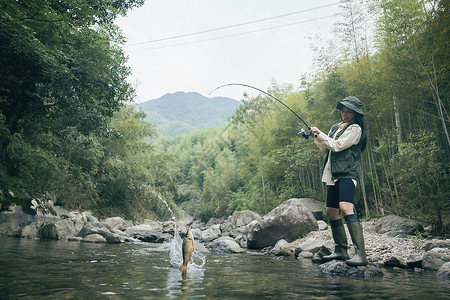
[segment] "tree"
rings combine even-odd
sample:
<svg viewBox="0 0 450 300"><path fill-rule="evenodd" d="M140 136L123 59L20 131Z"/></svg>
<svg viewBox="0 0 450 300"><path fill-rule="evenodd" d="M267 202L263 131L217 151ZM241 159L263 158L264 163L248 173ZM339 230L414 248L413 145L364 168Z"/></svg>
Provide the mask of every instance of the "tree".
<svg viewBox="0 0 450 300"><path fill-rule="evenodd" d="M64 130L68 126L74 126L85 133L105 129L108 120L121 104L131 99L132 89L126 80L129 70L125 65L125 57L119 45L124 41L113 21L118 15L126 13L127 9L141 5L143 0L89 1L77 1L73 0L55 1L33 0L35 1L3 1L1 7L2 15L0 19L0 64L2 68L0 75L0 112L5 116L4 125L10 136L20 131L30 136L39 132ZM1 146L3 150L10 140L4 140Z"/></svg>

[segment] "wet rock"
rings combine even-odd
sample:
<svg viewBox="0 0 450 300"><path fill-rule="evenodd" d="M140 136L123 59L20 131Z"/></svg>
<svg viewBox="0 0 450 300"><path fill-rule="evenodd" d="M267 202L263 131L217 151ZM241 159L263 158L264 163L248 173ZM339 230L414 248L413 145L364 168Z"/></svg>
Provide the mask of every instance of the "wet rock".
<svg viewBox="0 0 450 300"><path fill-rule="evenodd" d="M210 251L214 253L241 253L246 251L243 249L230 237L225 236L217 239L212 242L209 246Z"/></svg>
<svg viewBox="0 0 450 300"><path fill-rule="evenodd" d="M400 257L392 256L383 261L383 263L386 267L390 267L407 268L408 266L405 259L404 259Z"/></svg>
<svg viewBox="0 0 450 300"><path fill-rule="evenodd" d="M93 243L105 243L107 242L105 238L102 235L98 234L90 234L86 236L80 241L84 242Z"/></svg>
<svg viewBox="0 0 450 300"><path fill-rule="evenodd" d="M334 260L320 265L319 267L323 273L334 276L351 277L362 277L366 278L371 277L379 277L383 276L383 273L377 266L370 264L366 266L352 267L348 266L344 261L338 261Z"/></svg>
<svg viewBox="0 0 450 300"><path fill-rule="evenodd" d="M417 221L393 215L389 215L379 219L376 223L375 228L375 232L382 234L386 234L393 237L401 234L408 235L414 235L418 232L423 232L424 230L423 226Z"/></svg>
<svg viewBox="0 0 450 300"><path fill-rule="evenodd" d="M429 270L436 271L440 269L442 265L446 264L445 263L450 261L450 253L449 249L445 248L434 248L425 253L423 259L423 267L425 270Z"/></svg>
<svg viewBox="0 0 450 300"><path fill-rule="evenodd" d="M296 240L300 236L314 230L318 229L317 222L312 213L299 199L290 199L272 210L258 222L248 236L248 248L255 249L261 249L268 246L274 245L278 240L283 239L289 242Z"/></svg>
<svg viewBox="0 0 450 300"><path fill-rule="evenodd" d="M149 234L141 236L142 235L135 235L134 238L136 238L144 242L153 243L163 243L169 241L171 238L172 240L172 235L165 233L149 233Z"/></svg>
<svg viewBox="0 0 450 300"><path fill-rule="evenodd" d="M25 213L20 206L15 205L11 205L8 210L0 212L0 235L4 235L14 237L22 237L22 229L26 226L31 224L35 219L34 217L30 215Z"/></svg>
<svg viewBox="0 0 450 300"><path fill-rule="evenodd" d="M126 237L118 234L114 232L114 231L109 225L102 223L89 223L84 226L80 231L77 236L82 237L84 242L84 238L89 235L97 234L102 236L105 240L105 242L112 243L121 243L126 241Z"/></svg>
<svg viewBox="0 0 450 300"><path fill-rule="evenodd" d="M306 251L314 254L315 253L319 252L319 250L323 247L325 243L324 241L320 241L313 238L311 238L307 240L298 244L294 249L294 256L297 256L302 252Z"/></svg>
<svg viewBox="0 0 450 300"><path fill-rule="evenodd" d="M436 274L436 276L442 279L445 279L450 280L450 262L447 262L441 266Z"/></svg>
<svg viewBox="0 0 450 300"><path fill-rule="evenodd" d="M275 244L275 245L268 253L268 254L278 256L290 256L290 249L289 244L286 240L282 239Z"/></svg>
<svg viewBox="0 0 450 300"><path fill-rule="evenodd" d="M410 268L420 268L422 267L423 259L423 254L414 253L409 255L406 261L407 266Z"/></svg>

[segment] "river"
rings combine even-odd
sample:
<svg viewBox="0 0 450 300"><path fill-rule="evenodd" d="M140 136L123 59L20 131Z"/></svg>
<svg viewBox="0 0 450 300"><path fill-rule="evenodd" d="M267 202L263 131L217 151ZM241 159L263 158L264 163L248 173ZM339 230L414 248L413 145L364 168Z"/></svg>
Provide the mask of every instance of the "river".
<svg viewBox="0 0 450 300"><path fill-rule="evenodd" d="M322 274L317 264L313 264L310 259L280 258L264 255L260 252L251 252L240 254L196 256L192 265L190 263L186 277L176 268L180 260L176 241L164 244L135 243L115 244L99 244L0 237L0 299L7 299L363 299L450 299L450 282L436 277L434 272L417 273L412 270L396 270L383 268L384 276L380 278L352 278L332 277Z"/></svg>

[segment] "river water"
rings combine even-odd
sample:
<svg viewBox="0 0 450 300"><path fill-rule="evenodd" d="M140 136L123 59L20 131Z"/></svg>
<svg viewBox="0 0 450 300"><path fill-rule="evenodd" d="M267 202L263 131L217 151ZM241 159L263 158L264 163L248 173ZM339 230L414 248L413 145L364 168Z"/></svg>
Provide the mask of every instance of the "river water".
<svg viewBox="0 0 450 300"><path fill-rule="evenodd" d="M250 252L242 254L194 256L194 264L189 264L187 275L183 277L177 266L181 260L178 247L179 241L174 240L170 243L160 244L138 243L112 244L96 244L62 241L55 241L0 237L0 299L7 299L362 299L450 299L450 281L437 278L434 272L416 273L412 270L403 270L383 269L384 274L383 278L352 278L332 277L322 274L317 264L313 264L310 259L279 258L263 255L259 252Z"/></svg>

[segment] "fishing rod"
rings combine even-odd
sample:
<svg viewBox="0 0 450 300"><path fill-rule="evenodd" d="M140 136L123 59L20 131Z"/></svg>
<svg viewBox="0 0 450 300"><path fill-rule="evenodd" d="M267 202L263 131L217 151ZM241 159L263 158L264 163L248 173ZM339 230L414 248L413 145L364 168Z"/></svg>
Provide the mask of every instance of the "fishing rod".
<svg viewBox="0 0 450 300"><path fill-rule="evenodd" d="M251 88L256 90L272 98L281 104L294 114L303 124L305 124L308 129L308 133L302 128L300 129L299 134L300 134L306 139L308 139L311 133L311 127L294 111L288 106L280 100L278 99L274 96L265 91L253 86L245 84L237 83L229 83L220 86L212 90L209 94L210 95L215 91L223 87L228 86L241 86Z"/></svg>

